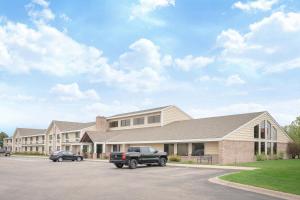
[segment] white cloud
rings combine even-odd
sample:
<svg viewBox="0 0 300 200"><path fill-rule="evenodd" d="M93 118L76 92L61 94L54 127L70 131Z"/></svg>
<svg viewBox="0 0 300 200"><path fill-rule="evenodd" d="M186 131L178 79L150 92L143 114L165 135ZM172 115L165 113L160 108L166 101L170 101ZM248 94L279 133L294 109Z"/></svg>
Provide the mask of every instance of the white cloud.
<svg viewBox="0 0 300 200"><path fill-rule="evenodd" d="M210 81L221 83L227 85L225 86L239 85L244 84L247 82L241 78L238 74L234 74L232 75L231 75L226 78L214 76L204 75L205 76L201 76L195 81L206 82L212 82Z"/></svg>
<svg viewBox="0 0 300 200"><path fill-rule="evenodd" d="M68 22L72 21L71 18L64 13L63 13L59 15L59 19L60 17L63 21Z"/></svg>
<svg viewBox="0 0 300 200"><path fill-rule="evenodd" d="M242 80L238 74L233 75L229 76L226 80L226 85L230 86L233 85L245 84L246 83L243 79Z"/></svg>
<svg viewBox="0 0 300 200"><path fill-rule="evenodd" d="M188 71L195 68L201 68L206 66L214 62L214 58L208 57L198 56L200 57L195 57L191 55L188 55L181 59L175 59L175 64L181 69L185 71Z"/></svg>
<svg viewBox="0 0 300 200"><path fill-rule="evenodd" d="M233 8L236 8L244 11L248 11L257 10L266 11L271 10L274 5L278 3L278 0L252 0L244 3L240 1L236 2L233 4Z"/></svg>
<svg viewBox="0 0 300 200"><path fill-rule="evenodd" d="M299 109L294 109L300 107L300 99L292 99L290 100L269 102L267 103L251 103L253 102L245 103L239 103L226 105L218 107L207 108L207 106L202 108L201 107L196 109L190 109L189 113L196 118L203 117L219 116L221 115L238 114L243 113L263 111L267 111L282 125L286 125L291 123L296 117L300 115Z"/></svg>
<svg viewBox="0 0 300 200"><path fill-rule="evenodd" d="M300 30L300 13L293 13L275 12L270 16L250 25L248 33L242 34L235 30L230 29L222 32L217 39L217 44L222 50L219 60L231 66L235 66L243 68L248 71L255 70L253 71L260 70L267 73L278 72L298 68L300 68L300 36L299 38Z"/></svg>
<svg viewBox="0 0 300 200"><path fill-rule="evenodd" d="M175 6L175 0L139 0L139 3L135 5L132 7L130 19L141 18L143 18L149 14L157 9L170 6Z"/></svg>
<svg viewBox="0 0 300 200"><path fill-rule="evenodd" d="M28 14L34 22L41 23L46 23L50 21L55 19L55 15L49 7L49 2L45 0L32 0L32 2L27 5L26 6L28 13Z"/></svg>
<svg viewBox="0 0 300 200"><path fill-rule="evenodd" d="M102 56L102 51L93 47L82 44L77 42L64 33L51 26L43 24L37 24L35 28L30 28L26 25L21 23L14 23L9 21L1 25L0 23L0 68L16 73L27 73L33 70L41 71L47 73L59 76L89 73L104 65L107 65L106 58Z"/></svg>
<svg viewBox="0 0 300 200"><path fill-rule="evenodd" d="M95 90L91 89L85 91L81 91L77 83L73 83L69 84L56 84L51 90L51 92L57 95L58 95L61 100L65 100L69 101L80 100L84 99L87 100L99 100L100 98L98 94Z"/></svg>

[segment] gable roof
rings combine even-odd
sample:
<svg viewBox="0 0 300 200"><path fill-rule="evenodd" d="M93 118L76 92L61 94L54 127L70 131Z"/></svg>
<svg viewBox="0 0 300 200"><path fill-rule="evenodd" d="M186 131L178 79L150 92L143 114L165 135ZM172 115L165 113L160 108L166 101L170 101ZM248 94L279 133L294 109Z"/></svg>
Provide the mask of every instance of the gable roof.
<svg viewBox="0 0 300 200"><path fill-rule="evenodd" d="M45 134L46 129L40 129L24 128L17 128L15 132L15 134L18 130L20 136L22 137L25 136L37 135L41 135Z"/></svg>
<svg viewBox="0 0 300 200"><path fill-rule="evenodd" d="M106 119L110 119L122 117L132 115L136 115L146 113L153 112L157 112L162 110L168 107L172 107L170 105L169 106L165 106L159 107L148 109L142 110L131 112L124 113L111 116Z"/></svg>
<svg viewBox="0 0 300 200"><path fill-rule="evenodd" d="M50 124L54 123L58 128L61 132L67 131L80 130L95 125L95 122L90 122L86 123L76 122L60 121L55 120Z"/></svg>
<svg viewBox="0 0 300 200"><path fill-rule="evenodd" d="M108 143L127 143L150 142L173 141L196 140L219 140L231 132L237 129L243 125L264 113L265 112L257 112L253 113L249 113L223 116L204 118L187 120L179 121L168 124L164 126L144 128L140 128L121 130L115 130L109 131L105 133L100 134L96 132L92 133L91 138L93 142L102 142L106 141Z"/></svg>

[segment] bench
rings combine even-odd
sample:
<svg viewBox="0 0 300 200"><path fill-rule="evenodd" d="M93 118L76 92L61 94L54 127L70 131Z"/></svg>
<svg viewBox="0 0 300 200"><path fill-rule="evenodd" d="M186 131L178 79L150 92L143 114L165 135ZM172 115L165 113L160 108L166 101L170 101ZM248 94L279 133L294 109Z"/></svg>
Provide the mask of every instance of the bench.
<svg viewBox="0 0 300 200"><path fill-rule="evenodd" d="M212 164L212 155L202 155L204 156L199 156L197 159L197 163L200 163L198 162L202 163L202 160L207 160L207 164L208 163Z"/></svg>

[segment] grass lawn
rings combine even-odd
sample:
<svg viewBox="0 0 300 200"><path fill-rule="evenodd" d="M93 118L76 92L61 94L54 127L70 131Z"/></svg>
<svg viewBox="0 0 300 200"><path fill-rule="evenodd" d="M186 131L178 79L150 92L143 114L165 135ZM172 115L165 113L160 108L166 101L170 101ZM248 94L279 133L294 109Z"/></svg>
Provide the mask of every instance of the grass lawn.
<svg viewBox="0 0 300 200"><path fill-rule="evenodd" d="M238 173L227 175L220 177L221 179L234 182L270 189L300 195L300 158L295 160L275 160L261 161L250 163L244 163L240 165L242 166L257 167L261 169L250 171L242 171Z"/></svg>

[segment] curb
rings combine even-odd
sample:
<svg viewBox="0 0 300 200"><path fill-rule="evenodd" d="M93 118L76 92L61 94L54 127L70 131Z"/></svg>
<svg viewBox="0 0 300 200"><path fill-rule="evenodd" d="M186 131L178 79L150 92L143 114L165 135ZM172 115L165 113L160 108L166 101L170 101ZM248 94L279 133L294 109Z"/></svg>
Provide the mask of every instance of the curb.
<svg viewBox="0 0 300 200"><path fill-rule="evenodd" d="M222 180L218 177L221 177L220 176L216 177L208 179L209 182L217 184L234 188L247 191L256 193L270 196L287 200L300 200L300 195L297 195L283 192L272 190L267 189L254 186L247 185L228 181ZM232 174L233 173L229 173L225 175ZM224 176L223 174L222 176Z"/></svg>
<svg viewBox="0 0 300 200"><path fill-rule="evenodd" d="M167 166L174 167L181 167L194 168L198 168L215 169L220 169L237 170L254 170L259 168L251 167L244 167L228 166L224 166L208 165L203 165L183 164L167 163Z"/></svg>

